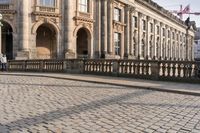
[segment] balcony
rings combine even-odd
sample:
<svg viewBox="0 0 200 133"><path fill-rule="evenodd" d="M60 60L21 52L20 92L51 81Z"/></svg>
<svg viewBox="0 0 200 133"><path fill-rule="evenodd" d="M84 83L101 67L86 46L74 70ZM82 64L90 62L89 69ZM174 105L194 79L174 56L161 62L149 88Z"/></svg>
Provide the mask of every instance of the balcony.
<svg viewBox="0 0 200 133"><path fill-rule="evenodd" d="M35 15L43 16L56 17L60 17L60 13L59 8L55 7L41 6L36 5L35 8L34 12L32 13Z"/></svg>
<svg viewBox="0 0 200 133"><path fill-rule="evenodd" d="M0 4L0 12L3 14L12 14L16 13L16 10L14 9L14 5L9 3L4 3L6 4Z"/></svg>

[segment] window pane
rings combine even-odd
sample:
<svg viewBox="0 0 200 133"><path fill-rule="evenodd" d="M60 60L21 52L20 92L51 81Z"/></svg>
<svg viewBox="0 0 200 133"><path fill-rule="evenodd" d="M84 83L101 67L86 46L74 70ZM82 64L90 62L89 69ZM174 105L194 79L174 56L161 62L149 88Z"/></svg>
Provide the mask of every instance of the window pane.
<svg viewBox="0 0 200 133"><path fill-rule="evenodd" d="M1 5L2 4L6 3L10 3L10 0L0 0Z"/></svg>
<svg viewBox="0 0 200 133"><path fill-rule="evenodd" d="M120 13L121 15L121 10L117 8L114 8L114 20L116 21L120 21L121 18Z"/></svg>
<svg viewBox="0 0 200 133"><path fill-rule="evenodd" d="M115 51L115 55L120 55L120 33L114 33L114 39Z"/></svg>
<svg viewBox="0 0 200 133"><path fill-rule="evenodd" d="M45 6L49 6L54 7L55 5L55 0L40 0L40 5Z"/></svg>
<svg viewBox="0 0 200 133"><path fill-rule="evenodd" d="M88 12L88 0L79 0L79 11L84 12Z"/></svg>

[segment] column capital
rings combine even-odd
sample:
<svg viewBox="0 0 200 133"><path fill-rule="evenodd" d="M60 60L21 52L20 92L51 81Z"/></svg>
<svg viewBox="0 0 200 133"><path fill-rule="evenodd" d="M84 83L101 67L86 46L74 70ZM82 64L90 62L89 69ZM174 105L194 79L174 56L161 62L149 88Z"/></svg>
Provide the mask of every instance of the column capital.
<svg viewBox="0 0 200 133"><path fill-rule="evenodd" d="M147 16L147 21L152 21L153 19L149 16Z"/></svg>
<svg viewBox="0 0 200 133"><path fill-rule="evenodd" d="M115 0L108 0L108 2L109 4L113 4ZM103 0L106 1L107 1L107 0ZM100 1L101 1L102 0L100 0Z"/></svg>
<svg viewBox="0 0 200 133"><path fill-rule="evenodd" d="M164 23L162 22L160 22L160 26L163 27L164 25Z"/></svg>
<svg viewBox="0 0 200 133"><path fill-rule="evenodd" d="M136 8L130 5L126 5L126 10L130 12L134 12Z"/></svg>
<svg viewBox="0 0 200 133"><path fill-rule="evenodd" d="M155 18L154 21L154 25L158 24L158 22Z"/></svg>
<svg viewBox="0 0 200 133"><path fill-rule="evenodd" d="M138 16L141 18L144 17L144 13L143 15L141 12L138 12Z"/></svg>

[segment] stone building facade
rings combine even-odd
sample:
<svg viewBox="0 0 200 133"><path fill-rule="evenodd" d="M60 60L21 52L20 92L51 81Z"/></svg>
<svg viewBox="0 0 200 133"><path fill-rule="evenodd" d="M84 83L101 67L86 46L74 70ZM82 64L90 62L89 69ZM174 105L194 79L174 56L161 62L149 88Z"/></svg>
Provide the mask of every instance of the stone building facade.
<svg viewBox="0 0 200 133"><path fill-rule="evenodd" d="M97 58L120 59L147 59L188 60L193 60L193 53L194 31L191 27L186 26L185 23L155 3L151 0L0 0L0 11L3 16L2 23L2 41L1 52L7 54L8 58L13 59L44 59L67 58Z"/></svg>

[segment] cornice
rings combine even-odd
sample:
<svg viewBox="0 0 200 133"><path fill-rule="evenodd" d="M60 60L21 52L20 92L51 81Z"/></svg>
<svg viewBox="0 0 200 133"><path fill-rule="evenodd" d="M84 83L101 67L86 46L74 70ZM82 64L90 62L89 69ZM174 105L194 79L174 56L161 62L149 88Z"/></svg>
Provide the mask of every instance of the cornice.
<svg viewBox="0 0 200 133"><path fill-rule="evenodd" d="M151 0L134 0L137 2L149 8L157 13L163 15L161 16L165 16L167 19L171 20L176 23L184 27L184 28L188 28L187 27L184 22L185 21L183 21L171 13L167 10L160 6L156 3Z"/></svg>
<svg viewBox="0 0 200 133"><path fill-rule="evenodd" d="M41 16L54 17L61 17L61 15L56 13L52 13L44 12L33 12L32 14L34 15Z"/></svg>
<svg viewBox="0 0 200 133"><path fill-rule="evenodd" d="M16 14L18 12L15 10L0 10L0 13L3 14Z"/></svg>

